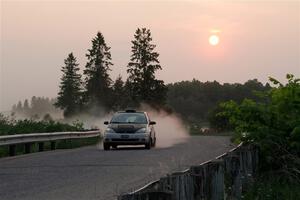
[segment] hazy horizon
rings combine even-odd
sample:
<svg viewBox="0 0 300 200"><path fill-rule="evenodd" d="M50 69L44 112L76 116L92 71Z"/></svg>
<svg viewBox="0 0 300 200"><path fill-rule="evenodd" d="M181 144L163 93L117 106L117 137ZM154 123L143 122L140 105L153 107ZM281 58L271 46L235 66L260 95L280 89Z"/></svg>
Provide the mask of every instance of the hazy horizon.
<svg viewBox="0 0 300 200"><path fill-rule="evenodd" d="M44 1L40 2L28 1L1 1L1 38L0 111L9 110L13 104L20 100L29 99L33 96L55 97L57 94L64 60L70 52L74 52L83 71L86 61L85 54L91 46L91 40L99 30L104 35L107 45L111 47L112 61L114 65L110 74L113 80L120 74L126 79L126 67L130 57L131 49L131 43L135 30L139 27L146 27L151 30L153 41L157 46L156 50L160 55L159 59L163 70L157 73L157 77L168 83L187 80L197 79L201 81L238 82L243 83L248 80L256 78L263 83L267 82L268 76L274 77L283 82L286 74L290 73L300 76L300 2L293 1L281 2L254 2L236 1L232 2L218 1L146 1L110 1L75 1ZM213 30L217 30L221 42L215 46L209 45L208 40Z"/></svg>

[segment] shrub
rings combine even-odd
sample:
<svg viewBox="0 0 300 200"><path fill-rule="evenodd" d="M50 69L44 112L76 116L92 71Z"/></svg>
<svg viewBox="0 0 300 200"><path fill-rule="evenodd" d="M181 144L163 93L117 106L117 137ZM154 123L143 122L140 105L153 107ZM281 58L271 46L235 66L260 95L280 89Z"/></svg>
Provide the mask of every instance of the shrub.
<svg viewBox="0 0 300 200"><path fill-rule="evenodd" d="M257 102L247 99L239 104L233 101L229 101L221 104L222 110L224 110L218 114L229 119L230 124L234 127L236 132L235 139L247 143L252 143L257 144L260 148L260 162L261 172L275 175L284 181L291 182L300 182L300 112L300 79L296 79L293 75L289 74L287 76L287 84L284 85L275 79L270 77L270 80L276 87L263 94L267 101Z"/></svg>
<svg viewBox="0 0 300 200"><path fill-rule="evenodd" d="M0 113L0 135L24 134L29 133L36 133L55 132L76 131L80 131L84 130L83 125L83 124L78 121L74 122L73 123L72 125L51 120L41 121L37 121L32 119L16 120L10 119L7 117Z"/></svg>

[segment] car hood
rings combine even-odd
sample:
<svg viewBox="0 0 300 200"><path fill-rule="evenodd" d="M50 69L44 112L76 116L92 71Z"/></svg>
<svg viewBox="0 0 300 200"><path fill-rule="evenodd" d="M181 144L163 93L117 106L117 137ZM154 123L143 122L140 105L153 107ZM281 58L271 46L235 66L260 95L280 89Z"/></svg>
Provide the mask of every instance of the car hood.
<svg viewBox="0 0 300 200"><path fill-rule="evenodd" d="M109 126L108 127L112 129L117 133L134 133L138 130L142 128L146 128L147 126L147 124L134 124L130 123L128 124L109 124Z"/></svg>

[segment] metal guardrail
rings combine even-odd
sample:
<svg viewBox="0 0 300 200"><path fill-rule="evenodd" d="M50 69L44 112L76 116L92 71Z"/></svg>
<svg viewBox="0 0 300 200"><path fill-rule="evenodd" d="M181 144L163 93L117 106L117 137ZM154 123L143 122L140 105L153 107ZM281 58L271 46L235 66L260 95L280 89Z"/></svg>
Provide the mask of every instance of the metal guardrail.
<svg viewBox="0 0 300 200"><path fill-rule="evenodd" d="M12 156L16 155L16 145L20 144L24 144L25 148L25 153L30 153L31 151L31 147L33 143L38 143L38 147L39 151L43 151L44 149L44 142L50 142L51 144L51 150L54 150L56 147L56 140L77 139L83 138L100 137L102 133L98 130L95 131L73 132L62 132L44 133L40 133L20 134L12 135L0 136L0 147L3 146L9 146L9 155Z"/></svg>
<svg viewBox="0 0 300 200"><path fill-rule="evenodd" d="M94 131L74 132L61 132L45 133L41 133L21 134L2 136L0 136L0 146L26 143L43 142L48 141L52 141L66 139L86 138L93 137L97 137L101 135L100 131L98 131L100 130Z"/></svg>

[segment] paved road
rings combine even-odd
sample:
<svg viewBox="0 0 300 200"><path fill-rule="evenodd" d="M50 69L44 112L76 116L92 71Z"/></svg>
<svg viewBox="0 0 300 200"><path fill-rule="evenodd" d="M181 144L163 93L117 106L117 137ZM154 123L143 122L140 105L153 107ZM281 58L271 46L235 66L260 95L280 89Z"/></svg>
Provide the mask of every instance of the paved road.
<svg viewBox="0 0 300 200"><path fill-rule="evenodd" d="M116 199L117 194L139 188L148 182L173 171L186 169L190 165L198 164L214 157L232 148L233 148L228 137L214 136L203 136L201 137L192 137L181 143L167 148L157 148L149 150L145 150L140 148L125 148L118 150L104 151L98 146L93 146L70 150L59 150L32 154L10 158L6 158L0 159L0 200L14 200L16 199L29 200L105 200Z"/></svg>

